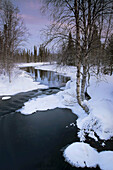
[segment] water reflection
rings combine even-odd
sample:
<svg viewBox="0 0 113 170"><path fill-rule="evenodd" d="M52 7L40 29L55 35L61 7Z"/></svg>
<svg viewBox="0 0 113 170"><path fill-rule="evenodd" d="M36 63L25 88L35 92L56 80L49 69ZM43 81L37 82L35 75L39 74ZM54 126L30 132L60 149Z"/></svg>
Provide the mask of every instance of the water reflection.
<svg viewBox="0 0 113 170"><path fill-rule="evenodd" d="M33 67L24 67L26 68L22 68L29 73L30 73L30 75L35 79L33 80L49 86L50 87L60 87L65 86L66 82L71 79L69 77L65 77L61 75L59 75L55 72L51 71L48 71L36 69Z"/></svg>

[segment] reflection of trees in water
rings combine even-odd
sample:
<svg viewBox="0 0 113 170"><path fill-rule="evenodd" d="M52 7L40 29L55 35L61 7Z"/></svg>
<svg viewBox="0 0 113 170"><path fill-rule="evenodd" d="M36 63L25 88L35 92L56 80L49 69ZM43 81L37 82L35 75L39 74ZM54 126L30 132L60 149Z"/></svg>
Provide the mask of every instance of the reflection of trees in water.
<svg viewBox="0 0 113 170"><path fill-rule="evenodd" d="M55 86L53 87L60 86L58 87L63 86L64 86L67 81L71 79L69 77L65 77L61 75L59 75L52 71L39 70L34 68L35 67L25 67L23 68L22 69L28 72L28 74L29 72L31 76L34 77L35 81L38 81L42 83L43 84L44 84L51 86Z"/></svg>
<svg viewBox="0 0 113 170"><path fill-rule="evenodd" d="M45 77L47 77L47 75L46 71L40 70L39 71L41 80L44 80Z"/></svg>
<svg viewBox="0 0 113 170"><path fill-rule="evenodd" d="M32 67L27 67L22 69L24 69L24 70L31 74L35 73L34 72L34 68Z"/></svg>
<svg viewBox="0 0 113 170"><path fill-rule="evenodd" d="M35 82L38 78L38 72L36 68L35 71Z"/></svg>
<svg viewBox="0 0 113 170"><path fill-rule="evenodd" d="M48 71L48 78L47 76L49 83L52 79L52 72Z"/></svg>
<svg viewBox="0 0 113 170"><path fill-rule="evenodd" d="M33 75L35 69L32 67L31 66L31 71Z"/></svg>
<svg viewBox="0 0 113 170"><path fill-rule="evenodd" d="M52 71L48 71L40 70L39 69L40 75L41 80L46 81L44 82L50 86L60 86L67 82L69 79L68 77L65 77L61 75L59 75ZM43 81L42 83L44 83Z"/></svg>

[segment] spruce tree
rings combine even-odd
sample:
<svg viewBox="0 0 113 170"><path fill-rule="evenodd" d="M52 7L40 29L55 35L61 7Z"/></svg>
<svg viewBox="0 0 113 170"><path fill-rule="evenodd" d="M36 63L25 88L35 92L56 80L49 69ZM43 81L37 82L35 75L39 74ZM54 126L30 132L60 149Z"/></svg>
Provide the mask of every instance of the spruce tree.
<svg viewBox="0 0 113 170"><path fill-rule="evenodd" d="M106 52L107 50L106 59L107 64L110 68L110 75L112 75L113 59L113 33L109 39L107 48Z"/></svg>
<svg viewBox="0 0 113 170"><path fill-rule="evenodd" d="M36 64L37 60L37 48L38 47L34 46L34 61Z"/></svg>
<svg viewBox="0 0 113 170"><path fill-rule="evenodd" d="M29 63L29 53L28 49L26 55L27 63Z"/></svg>
<svg viewBox="0 0 113 170"><path fill-rule="evenodd" d="M95 24L93 30L93 34L90 44L91 42L91 48L90 46L91 52L91 57L90 55L91 59L90 57L91 63L91 64L95 64L99 66L101 61L101 43L100 38L98 33L98 29L96 25Z"/></svg>
<svg viewBox="0 0 113 170"><path fill-rule="evenodd" d="M68 39L67 52L67 65L74 65L75 61L74 62L75 59L74 57L75 53L74 55L75 50L74 47L74 43L72 37L71 30L69 33Z"/></svg>

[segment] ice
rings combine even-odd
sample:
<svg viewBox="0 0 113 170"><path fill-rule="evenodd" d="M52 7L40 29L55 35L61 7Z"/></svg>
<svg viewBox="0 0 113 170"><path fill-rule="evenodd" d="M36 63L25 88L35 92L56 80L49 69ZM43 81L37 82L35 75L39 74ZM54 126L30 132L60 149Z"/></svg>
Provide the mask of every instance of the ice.
<svg viewBox="0 0 113 170"><path fill-rule="evenodd" d="M2 97L2 100L8 100L12 97L8 96L4 96L6 97Z"/></svg>

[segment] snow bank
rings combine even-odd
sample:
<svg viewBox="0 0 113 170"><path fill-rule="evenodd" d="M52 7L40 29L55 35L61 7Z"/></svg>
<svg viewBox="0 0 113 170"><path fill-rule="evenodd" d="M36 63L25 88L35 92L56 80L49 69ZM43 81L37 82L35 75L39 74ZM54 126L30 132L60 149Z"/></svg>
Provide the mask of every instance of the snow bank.
<svg viewBox="0 0 113 170"><path fill-rule="evenodd" d="M82 167L82 168L86 167L90 168L92 167L96 167L97 165L103 170L111 170L113 167L113 151L104 151L99 153L93 148L88 144L86 143L80 142L76 142L72 144L67 147L64 152L63 155L64 156L66 161L73 166L78 167Z"/></svg>
<svg viewBox="0 0 113 170"><path fill-rule="evenodd" d="M12 80L10 84L9 81L8 76L1 75L0 78L0 96L8 95L12 95L22 92L24 92L40 88L48 88L48 87L44 85L40 85L40 83L38 82L33 82L33 79L24 71L20 70L16 68L15 68L12 73Z"/></svg>
<svg viewBox="0 0 113 170"><path fill-rule="evenodd" d="M17 66L21 68L24 67L34 67L38 65L38 66L45 65L50 65L50 62L39 62L35 63L22 63L16 64Z"/></svg>
<svg viewBox="0 0 113 170"><path fill-rule="evenodd" d="M63 75L66 76L71 77L72 80L75 80L76 76L76 67L72 66L60 66L56 64L54 64L48 65L50 64L46 65L48 64L42 65L40 64L35 67L35 68L43 70L53 71Z"/></svg>
<svg viewBox="0 0 113 170"><path fill-rule="evenodd" d="M53 109L57 107L63 108L64 107L60 101L60 98L58 97L55 96L57 95L49 95L51 96L47 96L40 98L42 97L38 98L34 98L31 100L30 100L23 105L25 106L21 109L17 111L19 111L23 114L28 115L33 113L37 111L38 110L42 111L44 110Z"/></svg>
<svg viewBox="0 0 113 170"><path fill-rule="evenodd" d="M91 80L91 84L89 88L88 87L88 92L91 96L92 97L90 101L87 102L87 104L90 110L90 114L84 118L82 118L80 117L77 121L77 126L78 126L80 130L79 134L78 134L81 139L82 142L83 138L85 141L85 135L84 137L82 136L86 134L84 133L88 133L90 137L94 138L96 141L97 139L94 134L94 132L98 135L100 139L104 139L106 140L110 139L113 135L113 76L110 76L112 77L106 75L105 77L104 75L104 81L99 81L98 83L94 77Z"/></svg>
<svg viewBox="0 0 113 170"><path fill-rule="evenodd" d="M64 91L59 92L56 94L51 95L47 96L42 96L35 98L32 99L25 103L24 102L24 106L19 110L21 113L26 115L31 114L37 111L38 110L45 110L57 108L57 107L62 108L71 108L69 109L73 108L74 105L77 104L75 93L75 89L69 87L73 87L73 86L75 82L73 82L69 81L66 86Z"/></svg>

